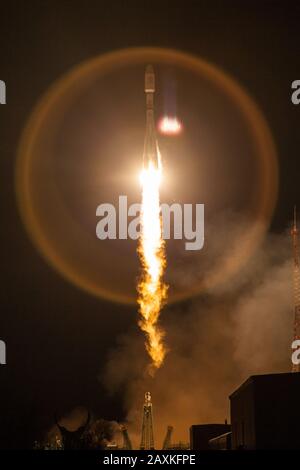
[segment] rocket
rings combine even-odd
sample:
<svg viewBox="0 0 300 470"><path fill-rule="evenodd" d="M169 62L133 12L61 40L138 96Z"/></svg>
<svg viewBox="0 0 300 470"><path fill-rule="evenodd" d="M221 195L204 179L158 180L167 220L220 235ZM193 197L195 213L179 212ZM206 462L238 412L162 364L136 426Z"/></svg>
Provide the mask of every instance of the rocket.
<svg viewBox="0 0 300 470"><path fill-rule="evenodd" d="M155 78L154 71L152 65L147 65L145 72L145 83L146 105L146 129L144 145L143 162L144 167L151 162L155 167L160 168L161 165L159 148L158 146L155 128L154 115L154 104L155 82Z"/></svg>

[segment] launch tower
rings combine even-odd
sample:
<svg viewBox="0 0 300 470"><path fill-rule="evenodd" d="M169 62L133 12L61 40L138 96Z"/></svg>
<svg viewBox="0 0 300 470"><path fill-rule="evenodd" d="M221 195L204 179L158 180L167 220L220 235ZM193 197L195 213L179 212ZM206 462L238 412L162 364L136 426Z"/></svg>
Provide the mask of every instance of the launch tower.
<svg viewBox="0 0 300 470"><path fill-rule="evenodd" d="M150 392L145 392L145 401L143 407L143 415L142 430L140 448L142 450L149 450L154 449L154 441L153 424L152 407L151 396Z"/></svg>

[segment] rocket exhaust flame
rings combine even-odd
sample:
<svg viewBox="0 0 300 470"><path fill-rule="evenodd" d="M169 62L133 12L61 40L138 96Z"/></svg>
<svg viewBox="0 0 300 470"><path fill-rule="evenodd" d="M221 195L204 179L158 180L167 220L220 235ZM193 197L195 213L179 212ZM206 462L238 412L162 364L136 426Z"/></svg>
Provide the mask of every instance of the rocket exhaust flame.
<svg viewBox="0 0 300 470"><path fill-rule="evenodd" d="M139 321L139 325L146 334L146 348L152 360L154 368L159 368L163 362L166 352L163 342L164 332L157 324L159 318L160 312L167 295L167 286L163 283L162 278L166 263L164 241L162 238L162 233L159 196L159 186L161 175L161 171L158 167L156 169L151 161L148 167L144 169L141 175L142 189L141 232L141 236L138 251L140 257L142 268L142 272L138 287L138 298L139 310L141 317Z"/></svg>
<svg viewBox="0 0 300 470"><path fill-rule="evenodd" d="M142 194L141 217L141 232L138 249L142 270L137 289L140 318L139 325L146 335L146 349L152 361L149 371L151 375L162 365L166 353L166 349L163 341L165 333L158 324L160 312L167 297L167 287L163 280L163 274L166 266L165 243L162 237L162 223L160 209L159 189L162 173L162 166L154 129L153 109L154 75L152 68L147 67L145 78L145 89L147 96L147 121L144 156L144 166L141 175Z"/></svg>

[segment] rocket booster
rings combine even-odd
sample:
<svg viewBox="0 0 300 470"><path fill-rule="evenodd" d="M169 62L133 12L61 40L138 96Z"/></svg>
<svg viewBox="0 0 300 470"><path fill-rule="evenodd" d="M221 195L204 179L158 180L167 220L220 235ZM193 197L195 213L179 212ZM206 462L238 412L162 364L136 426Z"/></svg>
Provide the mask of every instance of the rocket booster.
<svg viewBox="0 0 300 470"><path fill-rule="evenodd" d="M151 162L156 166L154 167L160 168L160 154L157 141L155 128L154 115L154 102L155 82L155 78L154 71L152 65L147 65L145 72L145 82L146 104L146 130L144 146L143 163L144 166Z"/></svg>

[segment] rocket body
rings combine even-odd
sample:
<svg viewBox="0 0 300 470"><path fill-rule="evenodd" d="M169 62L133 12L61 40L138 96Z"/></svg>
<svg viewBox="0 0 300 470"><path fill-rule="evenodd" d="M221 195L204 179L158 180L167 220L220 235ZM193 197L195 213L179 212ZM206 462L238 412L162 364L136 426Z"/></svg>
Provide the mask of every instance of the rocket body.
<svg viewBox="0 0 300 470"><path fill-rule="evenodd" d="M155 128L154 115L154 104L155 82L155 77L153 68L151 65L147 65L145 73L145 83L146 105L146 130L144 146L143 162L144 166L148 165L151 162L155 167L160 168L160 154L158 146Z"/></svg>

